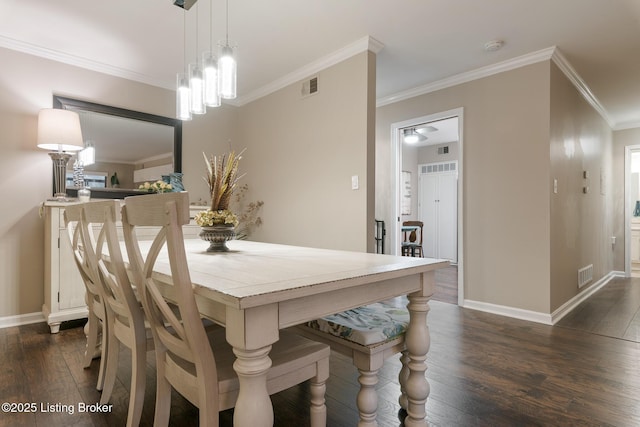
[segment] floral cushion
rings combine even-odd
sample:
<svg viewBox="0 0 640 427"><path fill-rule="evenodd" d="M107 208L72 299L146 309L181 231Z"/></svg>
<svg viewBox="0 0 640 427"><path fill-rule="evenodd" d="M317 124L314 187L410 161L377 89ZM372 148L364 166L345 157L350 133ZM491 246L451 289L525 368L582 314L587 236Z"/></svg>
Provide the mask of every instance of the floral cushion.
<svg viewBox="0 0 640 427"><path fill-rule="evenodd" d="M409 313L406 308L402 308L390 302L379 302L321 318L307 323L309 327L365 346L381 343L394 338L406 332L409 321Z"/></svg>

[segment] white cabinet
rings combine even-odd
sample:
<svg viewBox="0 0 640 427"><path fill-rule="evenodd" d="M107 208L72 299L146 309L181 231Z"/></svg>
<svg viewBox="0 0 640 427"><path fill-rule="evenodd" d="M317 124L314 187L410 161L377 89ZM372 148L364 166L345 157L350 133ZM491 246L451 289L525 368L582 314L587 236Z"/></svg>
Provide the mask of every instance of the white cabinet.
<svg viewBox="0 0 640 427"><path fill-rule="evenodd" d="M457 161L437 164L421 165L419 181L419 218L424 223L423 236L423 248L425 257L447 259L454 263L457 263L457 224L458 220L457 209Z"/></svg>
<svg viewBox="0 0 640 427"><path fill-rule="evenodd" d="M51 333L58 333L61 322L86 317L88 313L85 301L85 288L74 260L70 242L64 222L64 208L70 203L46 202L44 206L45 232L45 284L44 304L42 308L43 314L51 329Z"/></svg>
<svg viewBox="0 0 640 427"><path fill-rule="evenodd" d="M43 315L53 334L59 332L61 322L83 318L87 318L88 312L85 300L85 287L74 260L70 241L64 221L64 208L74 203L65 203L49 201L44 203L45 235L45 271ZM197 238L200 229L192 219L191 223L183 228L184 238ZM150 232L138 231L138 237L142 239L154 236L156 230L150 230ZM191 217L204 208L202 207L191 207ZM121 227L118 227L119 235L122 236Z"/></svg>

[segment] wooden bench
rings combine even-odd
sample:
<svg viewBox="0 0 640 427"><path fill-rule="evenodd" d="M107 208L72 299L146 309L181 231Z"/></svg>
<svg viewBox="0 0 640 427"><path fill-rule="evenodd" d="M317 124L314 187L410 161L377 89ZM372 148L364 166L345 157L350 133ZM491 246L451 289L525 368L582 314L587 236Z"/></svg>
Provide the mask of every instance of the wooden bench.
<svg viewBox="0 0 640 427"><path fill-rule="evenodd" d="M386 359L398 353L402 353L401 357L402 367L399 377L401 392L399 403L403 409L407 410L407 401L405 386L409 371L407 366L409 359L405 346L405 334L409 321L409 313L405 306L400 305L395 299L361 307L312 321L296 327L296 331L306 337L327 344L334 350L352 359L360 374L358 379L360 386L356 401L360 416L359 427L367 427L378 426L376 419L378 399L375 387L378 382L378 372Z"/></svg>

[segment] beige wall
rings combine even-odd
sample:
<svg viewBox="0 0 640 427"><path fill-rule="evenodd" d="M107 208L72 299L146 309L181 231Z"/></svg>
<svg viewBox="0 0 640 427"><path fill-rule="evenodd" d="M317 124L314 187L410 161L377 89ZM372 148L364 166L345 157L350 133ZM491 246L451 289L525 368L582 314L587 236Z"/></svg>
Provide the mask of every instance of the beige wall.
<svg viewBox="0 0 640 427"><path fill-rule="evenodd" d="M375 94L372 88L375 84L375 54L364 52L317 73L319 92L306 98L301 97L301 82L291 85L240 108L239 121L239 146L247 148L241 168L248 173L244 180L249 186L248 199L261 199L265 202L261 214L264 224L251 238L261 241L326 248L364 251L372 247L373 227L373 146L374 142L373 123L369 118L375 105ZM351 190L351 178L354 174L359 176L360 190Z"/></svg>
<svg viewBox="0 0 640 427"><path fill-rule="evenodd" d="M209 109L204 116L194 116L193 121L183 122L183 181L185 189L189 191L191 201L196 202L200 200L210 202L207 184L203 178L206 174L206 165L204 161L203 152L209 157L213 155L221 155L227 153L230 149L241 150L244 146L242 142L238 140L238 132L237 128L238 118L238 108L222 104L224 105L215 109Z"/></svg>
<svg viewBox="0 0 640 427"><path fill-rule="evenodd" d="M577 283L577 270L593 263L594 284L613 269L614 249L609 240L613 234L612 215L612 188L610 184L612 172L611 163L612 132L608 125L601 117L584 99L553 62L551 68L551 106L550 149L551 171L549 186L553 187L553 178L558 180L558 194L551 194L551 305L552 312L580 292ZM589 187L588 193L582 192L585 186ZM585 179L582 174L586 171L589 177Z"/></svg>
<svg viewBox="0 0 640 427"><path fill-rule="evenodd" d="M549 312L549 278L550 272L549 241L550 229L549 206L549 62L542 62L413 98L378 108L376 127L377 170L376 185L378 197L376 201L376 216L386 221L388 227L392 226L390 175L390 130L393 123L462 107L464 111L463 157L464 225L465 299L507 306L539 312Z"/></svg>
<svg viewBox="0 0 640 427"><path fill-rule="evenodd" d="M36 148L37 113L40 109L52 107L52 95L56 94L159 115L173 117L175 110L174 92L0 48L0 146L2 150L0 161L3 183L4 208L0 217L0 317L39 312L43 303L44 275L44 222L38 215L38 209L43 200L51 196L52 180L52 162L45 152ZM206 185L201 177L204 173L202 151L227 150L227 140L235 138L236 107L222 107L183 125L183 168L185 184L192 198L207 197Z"/></svg>

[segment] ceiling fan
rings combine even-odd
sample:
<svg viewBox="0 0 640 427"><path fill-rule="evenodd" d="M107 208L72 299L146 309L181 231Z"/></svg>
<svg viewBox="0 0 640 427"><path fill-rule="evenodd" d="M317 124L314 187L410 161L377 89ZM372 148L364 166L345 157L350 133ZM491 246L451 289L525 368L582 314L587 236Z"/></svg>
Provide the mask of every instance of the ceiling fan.
<svg viewBox="0 0 640 427"><path fill-rule="evenodd" d="M417 125L419 126L404 129L403 132L404 142L411 144L422 142L427 140L429 138L425 135L438 130L436 127L428 125Z"/></svg>

